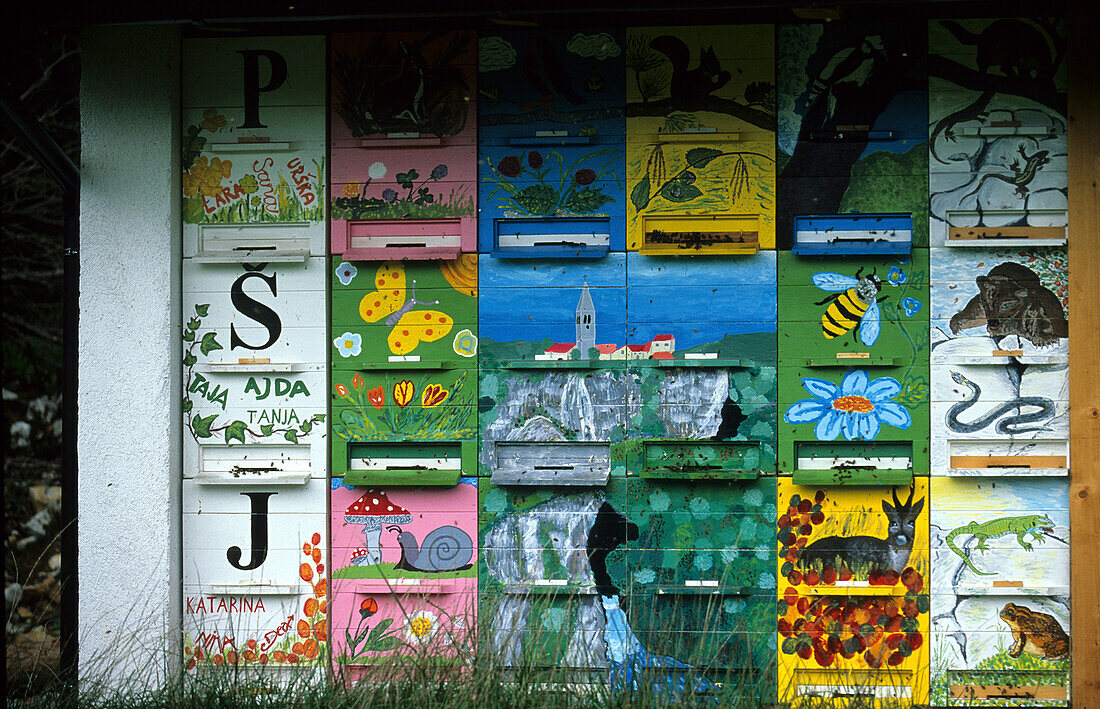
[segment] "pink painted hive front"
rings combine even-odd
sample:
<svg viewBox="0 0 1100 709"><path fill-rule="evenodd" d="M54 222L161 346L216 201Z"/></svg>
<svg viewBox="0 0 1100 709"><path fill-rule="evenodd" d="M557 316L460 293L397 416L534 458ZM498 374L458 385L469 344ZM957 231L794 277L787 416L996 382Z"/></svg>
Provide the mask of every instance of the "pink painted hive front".
<svg viewBox="0 0 1100 709"><path fill-rule="evenodd" d="M476 78L476 39L472 32L381 34L369 33L334 35L330 60L333 93L330 108L332 159L332 251L349 260L456 258L459 253L476 251L476 105L474 98Z"/></svg>
<svg viewBox="0 0 1100 709"><path fill-rule="evenodd" d="M366 668L381 665L392 667L407 658L432 658L433 662L458 664L471 657L476 614L477 570L477 490L475 478L465 478L455 487L348 487L337 477L331 494L332 516L333 609L331 614L334 664L350 680L367 675Z"/></svg>

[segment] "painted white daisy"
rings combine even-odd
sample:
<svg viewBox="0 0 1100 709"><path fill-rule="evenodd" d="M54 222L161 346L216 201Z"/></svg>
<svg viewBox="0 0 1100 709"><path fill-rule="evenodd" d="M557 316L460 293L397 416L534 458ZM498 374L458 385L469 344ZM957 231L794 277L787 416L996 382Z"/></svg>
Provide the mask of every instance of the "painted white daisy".
<svg viewBox="0 0 1100 709"><path fill-rule="evenodd" d="M412 613L409 617L405 630L406 640L411 643L418 644L426 644L435 634L438 630L438 618L431 612L423 610Z"/></svg>
<svg viewBox="0 0 1100 709"><path fill-rule="evenodd" d="M374 180L382 179L386 175L387 169L385 165L381 161L375 162L368 167L368 174L371 179Z"/></svg>

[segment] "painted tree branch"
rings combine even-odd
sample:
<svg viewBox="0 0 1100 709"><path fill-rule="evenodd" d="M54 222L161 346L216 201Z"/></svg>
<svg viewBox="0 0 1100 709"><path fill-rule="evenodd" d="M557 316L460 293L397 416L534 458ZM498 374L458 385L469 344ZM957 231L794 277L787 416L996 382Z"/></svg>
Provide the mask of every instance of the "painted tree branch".
<svg viewBox="0 0 1100 709"><path fill-rule="evenodd" d="M702 100L689 102L674 100L670 97L646 103L627 103L626 108L626 117L664 117L673 112L691 113L701 111L706 111L726 114L745 121L764 130L776 131L776 117L770 113L741 104L735 101L714 96L709 96Z"/></svg>
<svg viewBox="0 0 1100 709"><path fill-rule="evenodd" d="M990 90L1029 99L1046 106L1062 116L1066 115L1067 96L1065 92L1059 92L1051 82L1047 82L1010 79L1009 77L982 73L942 56L928 55L928 75L946 79L959 86L978 92Z"/></svg>

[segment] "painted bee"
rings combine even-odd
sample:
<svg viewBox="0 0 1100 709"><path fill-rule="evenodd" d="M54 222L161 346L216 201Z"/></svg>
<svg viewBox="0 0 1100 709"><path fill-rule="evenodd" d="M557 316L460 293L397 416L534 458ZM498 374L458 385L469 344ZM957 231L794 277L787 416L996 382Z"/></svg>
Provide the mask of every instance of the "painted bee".
<svg viewBox="0 0 1100 709"><path fill-rule="evenodd" d="M882 288L882 283L873 270L868 276L861 276L861 267L854 277L830 272L815 273L811 278L814 285L822 290L833 293L814 305L830 304L821 317L822 333L826 339L835 339L858 327L859 340L866 346L872 346L878 338L881 327L881 318L878 304L888 296L876 297Z"/></svg>

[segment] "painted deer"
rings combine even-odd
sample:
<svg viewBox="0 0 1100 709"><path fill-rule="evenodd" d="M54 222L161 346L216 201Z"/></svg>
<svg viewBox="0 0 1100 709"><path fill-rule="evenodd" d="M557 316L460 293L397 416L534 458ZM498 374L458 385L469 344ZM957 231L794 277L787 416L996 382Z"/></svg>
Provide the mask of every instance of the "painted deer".
<svg viewBox="0 0 1100 709"><path fill-rule="evenodd" d="M799 557L798 565L806 569L834 564L838 567L844 565L854 568L868 567L901 572L906 566L913 547L917 519L924 506L924 498L913 503L914 489L911 486L908 498L904 503L900 502L894 489L891 493L894 505L882 500L882 508L890 521L886 539L866 535L825 537L808 545Z"/></svg>

